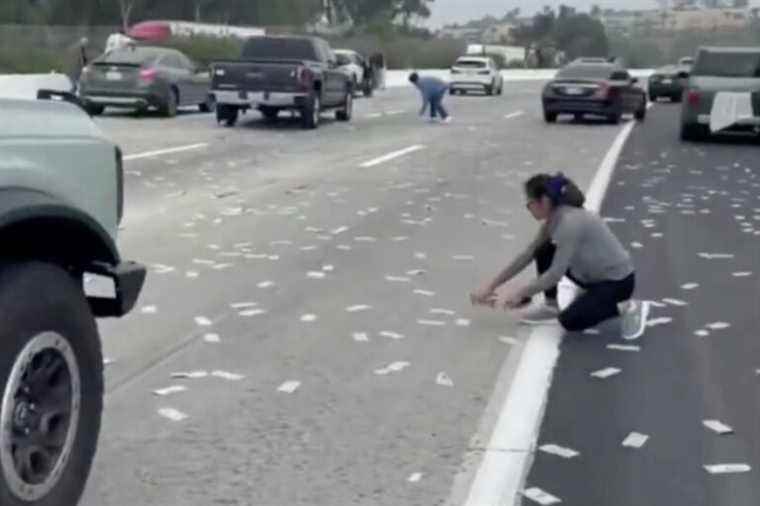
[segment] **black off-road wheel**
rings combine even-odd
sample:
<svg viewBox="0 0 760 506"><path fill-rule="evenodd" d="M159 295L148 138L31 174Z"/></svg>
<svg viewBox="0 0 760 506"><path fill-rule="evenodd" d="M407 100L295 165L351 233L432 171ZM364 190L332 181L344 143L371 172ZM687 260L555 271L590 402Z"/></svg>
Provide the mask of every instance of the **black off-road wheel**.
<svg viewBox="0 0 760 506"><path fill-rule="evenodd" d="M75 505L83 492L95 453L100 426L103 398L103 367L101 346L96 325L79 280L56 265L40 262L30 262L0 266L0 306L3 316L3 324L0 328L0 383L3 387L0 408L0 503L4 506L50 506Z"/></svg>

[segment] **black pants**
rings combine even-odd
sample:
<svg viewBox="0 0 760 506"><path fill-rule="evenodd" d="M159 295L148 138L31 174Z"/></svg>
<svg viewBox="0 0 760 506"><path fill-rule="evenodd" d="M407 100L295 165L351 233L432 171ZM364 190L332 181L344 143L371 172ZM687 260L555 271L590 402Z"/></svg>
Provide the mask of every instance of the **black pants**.
<svg viewBox="0 0 760 506"><path fill-rule="evenodd" d="M618 303L628 300L632 297L635 287L635 273L621 280L613 280L595 283L584 283L577 280L569 271L565 274L569 279L582 288L584 292L560 314L559 319L562 326L568 331L583 331L611 318L619 316ZM552 263L556 249L555 245L548 241L536 251L535 258L538 273L541 275L549 269ZM545 292L545 298L553 300L557 300L557 287L555 286Z"/></svg>

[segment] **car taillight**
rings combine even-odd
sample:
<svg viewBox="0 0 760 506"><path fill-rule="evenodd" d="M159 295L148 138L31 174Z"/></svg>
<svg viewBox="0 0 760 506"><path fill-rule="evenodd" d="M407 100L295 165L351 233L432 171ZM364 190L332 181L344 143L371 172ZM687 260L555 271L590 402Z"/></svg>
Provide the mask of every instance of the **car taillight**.
<svg viewBox="0 0 760 506"><path fill-rule="evenodd" d="M489 75L490 73L491 72L487 70L485 71L479 71L478 73L481 75Z"/></svg>
<svg viewBox="0 0 760 506"><path fill-rule="evenodd" d="M142 69L139 74L140 80L147 83L151 83L157 78L157 73L156 69L149 68L147 69Z"/></svg>
<svg viewBox="0 0 760 506"><path fill-rule="evenodd" d="M598 90L593 94L594 98L600 99L611 100L619 97L620 93L620 89L618 87L612 86L606 83L600 83Z"/></svg>
<svg viewBox="0 0 760 506"><path fill-rule="evenodd" d="M605 83L601 83L596 91L593 96L596 98L604 99L608 98L611 89L609 85Z"/></svg>
<svg viewBox="0 0 760 506"><path fill-rule="evenodd" d="M690 106L694 107L699 105L701 100L701 93L697 90L689 90L687 96L687 102Z"/></svg>
<svg viewBox="0 0 760 506"><path fill-rule="evenodd" d="M296 74L296 78L301 87L306 89L310 89L313 85L314 78L314 74L310 68L304 67L298 67Z"/></svg>

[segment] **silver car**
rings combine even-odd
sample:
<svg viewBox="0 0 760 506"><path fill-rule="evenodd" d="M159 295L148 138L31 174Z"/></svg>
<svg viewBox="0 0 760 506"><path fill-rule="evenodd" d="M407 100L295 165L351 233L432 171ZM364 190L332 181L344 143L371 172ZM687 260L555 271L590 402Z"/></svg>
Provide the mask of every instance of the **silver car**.
<svg viewBox="0 0 760 506"><path fill-rule="evenodd" d="M730 120L719 132L747 132L760 134L760 47L702 47L698 52L695 63L684 94L681 117L681 139L686 140L700 140L713 133L712 128L716 127L716 112L725 110L720 105L716 108L716 101L720 96L720 102L731 101L735 104L744 103L744 110L736 111L734 121Z"/></svg>

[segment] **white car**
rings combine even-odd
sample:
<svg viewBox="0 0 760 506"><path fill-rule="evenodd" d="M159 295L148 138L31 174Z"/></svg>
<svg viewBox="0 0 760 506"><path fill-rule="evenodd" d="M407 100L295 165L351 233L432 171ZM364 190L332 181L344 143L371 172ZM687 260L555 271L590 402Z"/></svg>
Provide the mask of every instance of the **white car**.
<svg viewBox="0 0 760 506"><path fill-rule="evenodd" d="M469 91L484 91L486 95L501 94L503 90L503 78L500 71L494 61L488 57L482 57L469 56L465 57L460 57L451 68L450 89L451 94L466 93Z"/></svg>
<svg viewBox="0 0 760 506"><path fill-rule="evenodd" d="M339 49L333 51L336 56L339 68L345 72L352 81L355 92L366 91L365 83L366 79L365 73L366 63L365 58L355 51L344 49Z"/></svg>

